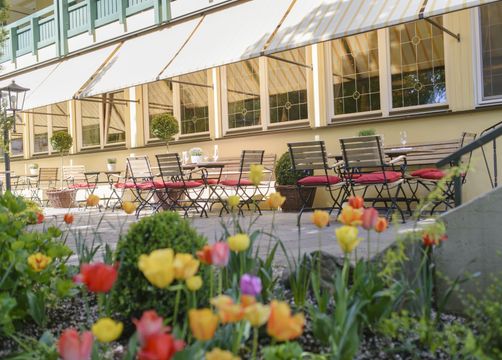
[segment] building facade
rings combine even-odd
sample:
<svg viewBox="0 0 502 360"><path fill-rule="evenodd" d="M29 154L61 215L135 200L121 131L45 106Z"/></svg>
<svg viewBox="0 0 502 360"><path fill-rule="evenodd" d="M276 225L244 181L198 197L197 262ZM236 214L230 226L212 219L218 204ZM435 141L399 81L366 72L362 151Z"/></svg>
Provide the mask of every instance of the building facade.
<svg viewBox="0 0 502 360"><path fill-rule="evenodd" d="M305 0L268 2L258 0L242 1L186 2L187 9L176 8L185 0L176 0L167 11L168 1L130 13L126 21L117 20L73 36L61 36L48 46L39 48L40 34L31 41L31 51L24 54L12 45L12 36L20 32L10 32L10 52L4 53L0 82L6 83L12 80L31 89L11 142L12 166L16 174L26 174L29 163L37 163L41 166L58 166L59 159L48 141L54 132L67 131L75 138L69 162L92 170L106 170L106 158L118 158L118 169L125 169L125 158L131 154L153 156L166 148L150 131L150 121L155 114L170 112L179 120L180 132L169 149L180 153L199 146L207 157L212 157L214 145L218 145L220 157L239 155L242 149L260 149L280 155L287 150L287 142L323 139L332 155L340 153L338 138L354 136L361 130L371 128L383 135L385 145L400 145L400 132L407 131L409 144L457 139L465 131L478 133L502 120L502 41L498 31L502 29L502 1L458 2L470 5L443 8L434 1L396 1L388 9L379 1L358 0L345 9L341 1L318 0L316 7ZM472 159L473 172L464 189L464 196L469 199L488 190L489 182L481 153L475 152ZM270 14L263 14L261 6L268 6ZM261 29L263 34L252 32L252 28Z"/></svg>

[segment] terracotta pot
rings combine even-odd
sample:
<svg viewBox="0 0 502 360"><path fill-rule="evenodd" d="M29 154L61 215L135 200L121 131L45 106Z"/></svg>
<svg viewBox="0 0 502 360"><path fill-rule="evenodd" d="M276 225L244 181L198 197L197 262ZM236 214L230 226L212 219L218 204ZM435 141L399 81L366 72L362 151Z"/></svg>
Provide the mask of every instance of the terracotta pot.
<svg viewBox="0 0 502 360"><path fill-rule="evenodd" d="M185 199L185 197L183 189L171 189L167 190L170 194L166 194L166 190L158 190L155 195L162 203L161 208L164 210L169 210L174 201L173 200L181 201Z"/></svg>
<svg viewBox="0 0 502 360"><path fill-rule="evenodd" d="M75 198L76 190L72 189L65 189L63 190L47 190L47 196L51 207L58 208L70 208L76 206L75 202Z"/></svg>
<svg viewBox="0 0 502 360"><path fill-rule="evenodd" d="M295 185L276 185L275 187L277 192L281 193L281 195L286 197L285 201L281 208L283 212L298 212L302 205L302 199L299 194L298 189ZM302 197L306 198L310 196L307 206L312 207L315 196L316 188L315 187L311 188L302 188Z"/></svg>

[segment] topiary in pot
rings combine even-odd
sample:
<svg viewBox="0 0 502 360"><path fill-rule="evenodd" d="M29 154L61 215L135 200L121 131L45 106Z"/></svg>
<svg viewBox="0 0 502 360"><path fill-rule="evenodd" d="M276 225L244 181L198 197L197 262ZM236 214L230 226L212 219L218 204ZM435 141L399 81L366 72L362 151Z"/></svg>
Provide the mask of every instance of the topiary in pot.
<svg viewBox="0 0 502 360"><path fill-rule="evenodd" d="M169 142L175 134L176 135L179 131L179 125L177 120L172 114L168 113L158 114L152 117L152 131L153 135L162 140L165 141L168 151Z"/></svg>
<svg viewBox="0 0 502 360"><path fill-rule="evenodd" d="M282 210L286 212L298 212L302 205L302 202L296 184L298 180L306 175L301 171L293 172L291 158L289 152L285 152L279 159L276 164L275 168L276 186L275 184L276 191L277 191L287 198L282 206ZM306 198L309 197L308 206L312 206L316 188L304 188L302 191L302 197Z"/></svg>
<svg viewBox="0 0 502 360"><path fill-rule="evenodd" d="M131 318L139 318L144 310L154 309L162 316L166 318L172 317L175 303L175 293L166 289L159 289L150 284L138 268L138 260L141 254L148 254L156 249L171 248L177 253L189 253L194 254L206 244L206 239L195 230L188 221L180 217L177 213L165 211L144 218L132 225L127 234L119 240L115 254L115 260L120 263L118 278L112 292L111 311L130 325ZM201 304L208 301L208 267L201 266L198 273L204 278L204 285L197 293L197 299ZM186 297L181 295L179 319L185 317L186 303Z"/></svg>
<svg viewBox="0 0 502 360"><path fill-rule="evenodd" d="M62 173L63 175L64 156L65 152L68 152L72 146L73 142L72 136L65 131L59 131L54 133L50 139L50 142L53 149L61 153L61 188L63 188L63 178Z"/></svg>

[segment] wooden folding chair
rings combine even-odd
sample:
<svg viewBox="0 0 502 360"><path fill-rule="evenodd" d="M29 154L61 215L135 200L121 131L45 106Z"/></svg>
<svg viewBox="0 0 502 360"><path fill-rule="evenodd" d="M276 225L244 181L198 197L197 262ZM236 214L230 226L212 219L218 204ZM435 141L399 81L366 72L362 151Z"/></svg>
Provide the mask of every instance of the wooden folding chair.
<svg viewBox="0 0 502 360"><path fill-rule="evenodd" d="M389 218L396 209L400 214L403 222L405 222L404 214L398 203L401 199L407 203L406 195L402 186L404 182L404 168L397 169L396 165L404 161L405 157L399 156L386 163L380 136L376 135L374 136L362 136L344 139L340 139L343 157L344 178L349 187L351 194L355 195L357 191L362 190L362 195L367 201L371 201L373 206L378 203L383 203ZM370 198L366 196L369 189L375 190L376 195ZM398 196L402 193L402 197Z"/></svg>
<svg viewBox="0 0 502 360"><path fill-rule="evenodd" d="M327 209L331 212L336 209L340 210L342 204L347 192L345 186L340 177L335 173L340 164L335 164L331 167L328 163L324 141L312 141L308 142L289 143L288 147L292 165L292 172L303 172L304 177L297 181L297 187L302 206L299 212L296 225L300 226L301 217L304 211L313 210L313 208L307 204L312 203L316 188L323 188L327 190L333 202L331 207Z"/></svg>
<svg viewBox="0 0 502 360"><path fill-rule="evenodd" d="M47 200L43 200L44 197L43 192L50 189L56 187L58 179L58 172L59 168L39 168L39 173L37 178L35 182L31 181L29 182L29 186L31 193L31 200L38 202L42 207L44 201L47 203L49 201Z"/></svg>

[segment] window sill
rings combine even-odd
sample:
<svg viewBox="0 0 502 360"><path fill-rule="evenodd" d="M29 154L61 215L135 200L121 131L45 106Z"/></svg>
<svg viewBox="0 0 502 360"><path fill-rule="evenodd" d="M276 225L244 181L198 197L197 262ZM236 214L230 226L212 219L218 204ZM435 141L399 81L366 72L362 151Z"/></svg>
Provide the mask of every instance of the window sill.
<svg viewBox="0 0 502 360"><path fill-rule="evenodd" d="M306 126L310 127L310 122L307 118L303 120L298 120L285 122L277 123L272 123L268 125L268 130L277 129L291 128L302 127Z"/></svg>

